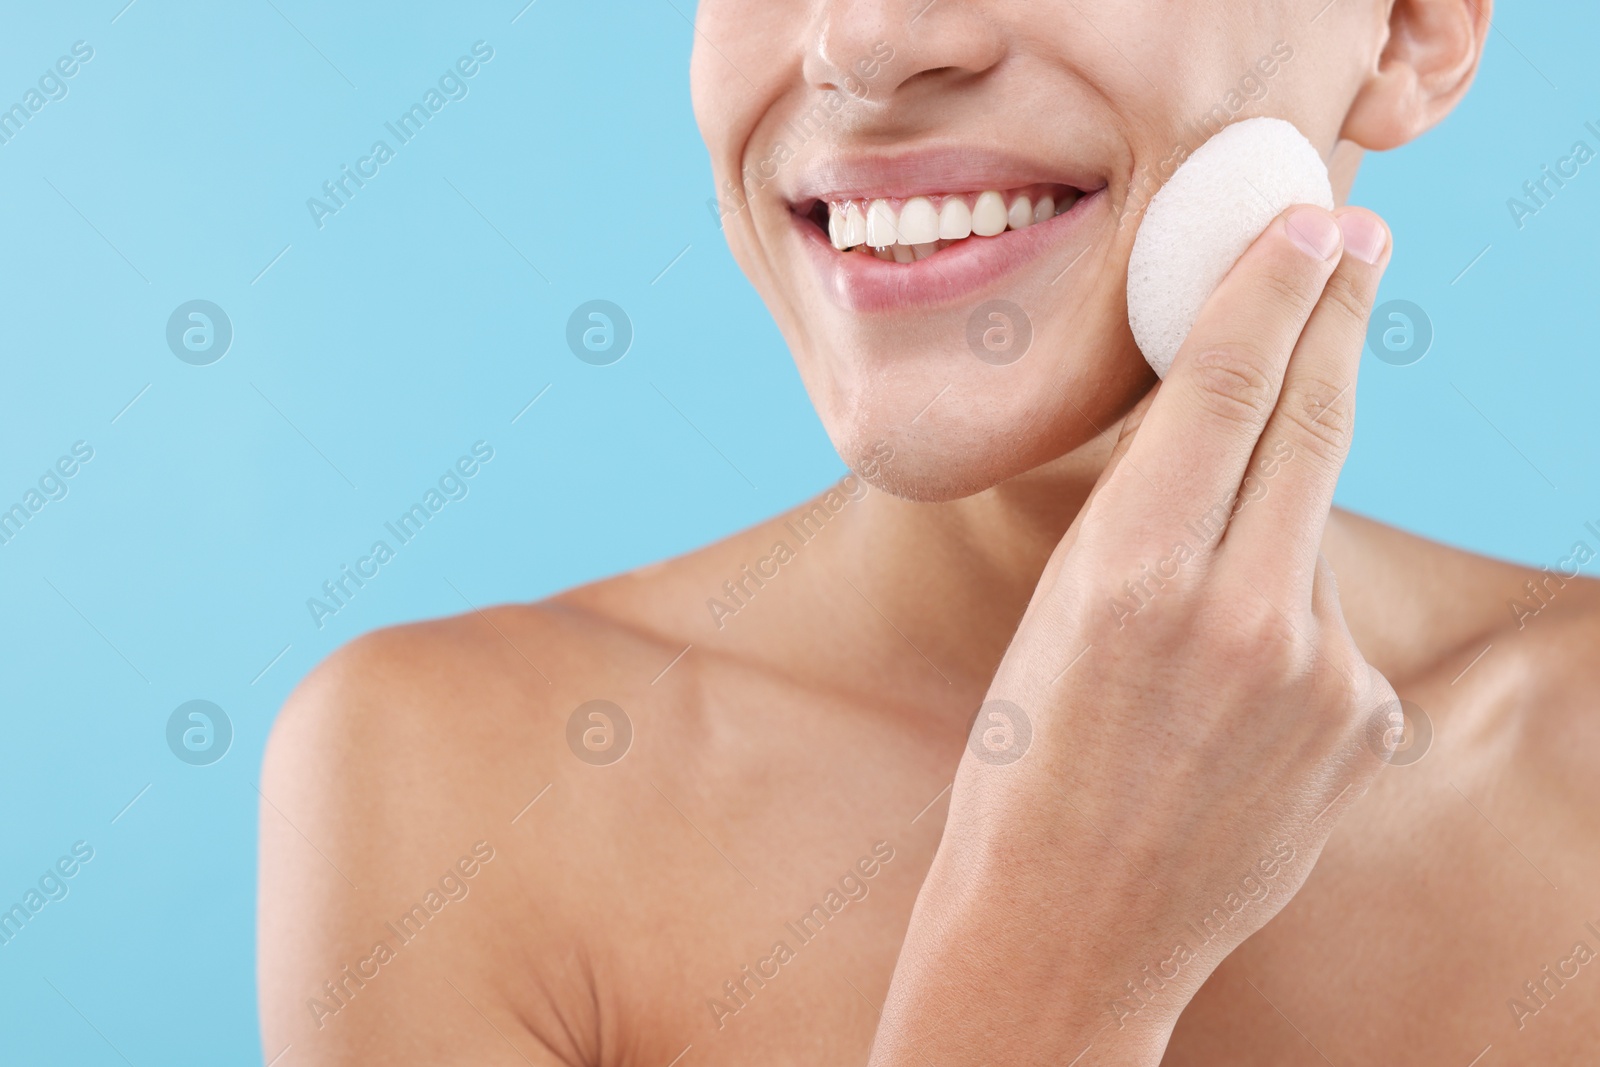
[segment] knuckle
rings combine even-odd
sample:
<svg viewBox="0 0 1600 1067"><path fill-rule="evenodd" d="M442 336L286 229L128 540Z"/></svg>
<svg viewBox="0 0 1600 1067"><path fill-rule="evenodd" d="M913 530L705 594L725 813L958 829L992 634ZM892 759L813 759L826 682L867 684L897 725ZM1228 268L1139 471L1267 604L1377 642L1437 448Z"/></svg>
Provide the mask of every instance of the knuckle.
<svg viewBox="0 0 1600 1067"><path fill-rule="evenodd" d="M1206 626L1229 662L1253 674L1286 674L1300 662L1301 636L1288 619L1271 605L1255 596L1251 601L1222 605L1207 614Z"/></svg>
<svg viewBox="0 0 1600 1067"><path fill-rule="evenodd" d="M1368 667L1364 659L1354 646L1347 643L1340 644L1322 649L1318 659L1323 669L1323 680L1343 706L1358 711L1362 709Z"/></svg>
<svg viewBox="0 0 1600 1067"><path fill-rule="evenodd" d="M1280 409L1293 427L1299 445L1318 458L1336 462L1347 453L1353 434L1355 419L1353 382L1340 386L1321 377L1296 384Z"/></svg>
<svg viewBox="0 0 1600 1067"><path fill-rule="evenodd" d="M1359 688L1365 677L1364 661L1351 643L1340 640L1331 640L1323 633L1312 639L1306 664L1306 675L1318 703L1324 706L1344 708L1356 701Z"/></svg>
<svg viewBox="0 0 1600 1067"><path fill-rule="evenodd" d="M1375 280L1357 276L1352 271L1338 270L1330 280L1324 290L1324 300L1344 318L1359 328L1363 327L1369 316L1376 290Z"/></svg>
<svg viewBox="0 0 1600 1067"><path fill-rule="evenodd" d="M1272 304L1296 308L1305 308L1315 301L1323 279L1316 265L1307 263L1303 254L1296 252L1289 263L1277 265L1281 268L1261 273L1259 284Z"/></svg>
<svg viewBox="0 0 1600 1067"><path fill-rule="evenodd" d="M1328 619L1328 612L1338 612L1340 602L1338 577L1331 563L1323 553L1319 551L1314 571L1313 586L1313 609L1321 622L1326 623Z"/></svg>
<svg viewBox="0 0 1600 1067"><path fill-rule="evenodd" d="M1212 414L1247 425L1258 423L1273 400L1274 382L1266 367L1266 360L1244 344L1208 346L1193 357L1190 369L1196 393Z"/></svg>

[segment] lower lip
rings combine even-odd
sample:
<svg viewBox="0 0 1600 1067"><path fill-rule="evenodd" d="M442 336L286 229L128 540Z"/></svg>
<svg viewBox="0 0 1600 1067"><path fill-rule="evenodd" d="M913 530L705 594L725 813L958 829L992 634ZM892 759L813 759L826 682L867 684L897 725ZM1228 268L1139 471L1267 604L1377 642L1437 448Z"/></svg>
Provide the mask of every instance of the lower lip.
<svg viewBox="0 0 1600 1067"><path fill-rule="evenodd" d="M968 237L927 258L907 264L883 261L870 254L838 251L819 227L803 216L791 215L801 240L820 271L826 288L835 302L849 311L874 312L928 308L960 301L997 282L1060 245L1083 228L1086 216L1102 201L1101 191L1081 196L1069 210L1046 221L991 237Z"/></svg>

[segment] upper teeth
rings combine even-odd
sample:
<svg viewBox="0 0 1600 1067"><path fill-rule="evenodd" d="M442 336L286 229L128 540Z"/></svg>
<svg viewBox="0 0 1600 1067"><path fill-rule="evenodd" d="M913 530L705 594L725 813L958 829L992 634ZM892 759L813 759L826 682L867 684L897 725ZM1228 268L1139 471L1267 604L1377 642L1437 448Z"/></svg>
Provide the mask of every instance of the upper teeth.
<svg viewBox="0 0 1600 1067"><path fill-rule="evenodd" d="M886 199L829 201L828 230L831 242L837 249L889 250L879 257L907 262L932 253L934 246L975 235L987 237L1042 222L1069 209L1078 196L1075 192L1058 197L1051 191L1034 186L1031 197L1028 189L1007 194L991 190L973 194L912 197L899 202Z"/></svg>

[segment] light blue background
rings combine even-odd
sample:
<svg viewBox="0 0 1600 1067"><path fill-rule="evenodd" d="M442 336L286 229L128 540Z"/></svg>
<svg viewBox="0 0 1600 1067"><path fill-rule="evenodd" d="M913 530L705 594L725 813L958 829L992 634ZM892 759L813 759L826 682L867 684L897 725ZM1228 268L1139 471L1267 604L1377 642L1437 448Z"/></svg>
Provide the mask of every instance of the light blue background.
<svg viewBox="0 0 1600 1067"><path fill-rule="evenodd" d="M10 105L76 40L92 44L95 58L0 153L0 344L5 367L0 434L0 507L10 506L79 438L96 455L0 554L4 739L0 755L0 906L10 905L77 839L92 843L96 856L0 955L0 1061L95 1065L257 1063L252 954L258 765L274 713L299 677L338 645L371 628L501 600L530 598L695 547L792 504L842 474L767 314L732 263L706 205L712 185L687 100L688 0L504 3L375 6L253 1L99 0L94 3L7 5L0 37L0 105ZM1420 303L1437 329L1432 352L1412 367L1365 360L1358 441L1339 494L1345 505L1447 542L1540 565L1560 558L1600 510L1595 343L1600 160L1518 232L1505 201L1600 122L1600 11L1591 3L1506 4L1476 88L1449 123L1414 146L1368 162L1354 197L1388 216L1400 249L1383 294ZM410 145L319 232L304 203L480 38L496 55ZM319 631L304 604L480 438L496 456L426 530ZM637 330L631 353L609 368L579 363L563 343L568 312L597 296L625 306ZM231 351L211 367L180 363L163 340L168 314L194 297L224 306L236 329ZM231 751L211 767L181 764L164 741L168 714L194 697L221 704L236 730Z"/></svg>

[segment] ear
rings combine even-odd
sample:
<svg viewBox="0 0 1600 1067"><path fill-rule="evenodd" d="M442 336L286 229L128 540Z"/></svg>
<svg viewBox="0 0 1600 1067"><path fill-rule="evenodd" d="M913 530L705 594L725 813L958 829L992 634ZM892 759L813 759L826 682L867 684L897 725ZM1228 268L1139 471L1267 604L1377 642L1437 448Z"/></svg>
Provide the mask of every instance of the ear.
<svg viewBox="0 0 1600 1067"><path fill-rule="evenodd" d="M1479 65L1492 15L1492 0L1392 0L1386 34L1375 68L1361 87L1348 114L1341 136L1369 150L1389 150L1411 141L1443 119L1466 92Z"/></svg>

